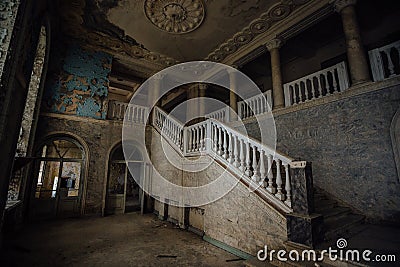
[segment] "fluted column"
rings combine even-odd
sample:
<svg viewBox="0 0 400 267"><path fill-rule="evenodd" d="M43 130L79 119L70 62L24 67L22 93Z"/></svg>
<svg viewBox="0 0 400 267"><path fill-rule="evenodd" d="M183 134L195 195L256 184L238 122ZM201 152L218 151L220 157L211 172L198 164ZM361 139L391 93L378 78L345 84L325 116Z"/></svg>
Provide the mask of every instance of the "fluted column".
<svg viewBox="0 0 400 267"><path fill-rule="evenodd" d="M341 13L343 28L346 40L347 55L352 82L353 85L368 81L370 81L370 77L367 58L364 50L362 42L358 23L355 10L355 5L358 0L335 0L335 8L336 12Z"/></svg>
<svg viewBox="0 0 400 267"><path fill-rule="evenodd" d="M284 93L283 89L281 69L280 60L280 55L279 50L283 43L280 39L273 39L266 44L266 46L270 53L271 61L272 80L273 90L273 101L274 99L273 105L274 109L276 108L280 108L284 107Z"/></svg>

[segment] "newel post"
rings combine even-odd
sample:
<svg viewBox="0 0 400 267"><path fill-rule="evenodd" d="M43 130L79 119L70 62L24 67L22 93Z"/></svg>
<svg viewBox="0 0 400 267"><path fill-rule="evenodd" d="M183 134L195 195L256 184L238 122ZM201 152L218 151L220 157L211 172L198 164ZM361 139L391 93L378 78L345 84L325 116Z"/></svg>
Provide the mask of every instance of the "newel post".
<svg viewBox="0 0 400 267"><path fill-rule="evenodd" d="M323 239L323 230L322 232L323 217L319 214L315 214L314 205L312 167L310 162L302 161L297 161L290 164L290 179L292 194L292 205L293 213L291 213L286 216L287 220L287 233L289 242L312 248Z"/></svg>

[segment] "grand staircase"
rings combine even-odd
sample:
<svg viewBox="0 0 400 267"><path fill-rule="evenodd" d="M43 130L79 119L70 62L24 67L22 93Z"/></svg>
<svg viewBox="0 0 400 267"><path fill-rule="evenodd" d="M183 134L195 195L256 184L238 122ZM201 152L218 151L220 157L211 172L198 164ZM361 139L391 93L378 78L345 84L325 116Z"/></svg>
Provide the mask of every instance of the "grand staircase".
<svg viewBox="0 0 400 267"><path fill-rule="evenodd" d="M328 194L322 190L318 188L314 187L314 198L315 212L321 214L323 217L323 222L324 239L322 243L317 246L322 248L325 244L331 246L336 244L336 240L340 238L349 238L363 229L363 225L365 217L362 215L355 213L351 208L346 205L341 203Z"/></svg>
<svg viewBox="0 0 400 267"><path fill-rule="evenodd" d="M155 108L152 121L152 125L182 157L195 157L205 154L213 156L214 160L226 168L246 186L277 211L286 217L287 223L287 233L286 251L295 250L300 252L313 248L320 256L321 251L329 248L336 249L338 239L351 239L360 233L365 239L365 234L370 232L371 225L365 224L365 217L359 214L348 205L321 189L313 186L312 178L311 165L304 161L297 161L285 155L273 151L258 141L245 136L228 125L215 119L209 119L190 126L186 126L159 108ZM313 262L283 262L275 259L271 262L261 262L254 258L249 259L244 262L245 266L367 266L356 262L344 261L331 261L326 254L321 261Z"/></svg>

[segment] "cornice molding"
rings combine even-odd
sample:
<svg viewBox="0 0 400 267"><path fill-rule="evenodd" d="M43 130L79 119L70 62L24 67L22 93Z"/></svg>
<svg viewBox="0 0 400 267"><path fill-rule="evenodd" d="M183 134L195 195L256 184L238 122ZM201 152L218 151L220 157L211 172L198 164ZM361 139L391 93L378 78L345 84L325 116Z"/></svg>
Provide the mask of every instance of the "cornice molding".
<svg viewBox="0 0 400 267"><path fill-rule="evenodd" d="M239 48L244 46L248 44L254 40L254 38L268 31L272 26L278 22L283 20L289 16L295 10L311 1L309 0L303 0L299 1L289 0L283 0L278 3L274 5L266 12L261 15L258 19L254 20L246 27L241 31L235 34L232 38L221 44L218 48L208 55L207 60L216 61L223 61L227 56L236 52Z"/></svg>
<svg viewBox="0 0 400 267"><path fill-rule="evenodd" d="M300 1L301 7L298 2L297 5L292 11L289 16L287 16L283 19L275 21L273 25L270 28L263 32L254 36L253 39L245 44L238 47L234 53L225 53L219 61L228 65L242 61L242 59L248 56L249 51L257 50L261 46L265 47L265 44L271 40L278 37L284 41L287 39L282 36L292 37L303 29L319 21L320 19L333 12L333 8L330 0L309 0L307 1ZM209 57L215 53L213 51L208 57L209 60L216 61ZM286 30L293 31L286 34ZM295 1L285 1L290 3ZM301 25L301 29L296 25ZM239 35L241 33L237 33L235 36ZM314 16L314 14L318 14L318 16ZM247 30L249 26L244 29ZM310 16L313 19L309 19Z"/></svg>

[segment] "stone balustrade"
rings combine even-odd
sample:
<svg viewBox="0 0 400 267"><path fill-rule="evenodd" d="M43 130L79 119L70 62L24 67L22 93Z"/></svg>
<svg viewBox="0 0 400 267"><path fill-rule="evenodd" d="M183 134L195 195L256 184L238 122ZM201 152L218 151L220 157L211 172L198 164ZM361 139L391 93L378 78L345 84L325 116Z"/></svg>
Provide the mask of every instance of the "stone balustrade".
<svg viewBox="0 0 400 267"><path fill-rule="evenodd" d="M225 107L223 108L208 114L204 117L214 119L224 122L229 122L230 120L230 109L229 107Z"/></svg>
<svg viewBox="0 0 400 267"><path fill-rule="evenodd" d="M185 135L184 154L187 156L194 155L198 155L199 153L206 152L208 147L207 138L209 135L208 121L205 121L191 126L185 127Z"/></svg>
<svg viewBox="0 0 400 267"><path fill-rule="evenodd" d="M245 100L238 102L238 114L241 119L245 119L251 117L255 115L259 115L264 113L269 112L272 110L272 90L269 90L264 93L259 95L254 96Z"/></svg>
<svg viewBox="0 0 400 267"><path fill-rule="evenodd" d="M169 142L183 156L197 156L207 154L212 156L218 159L239 177L245 181L251 189L256 190L262 194L281 209L287 212L291 212L292 203L291 198L290 165L294 160L279 153L255 140L248 137L217 120L211 119L186 127L183 124L164 112L160 108L156 107L154 111L153 120L153 125Z"/></svg>
<svg viewBox="0 0 400 267"><path fill-rule="evenodd" d="M148 116L148 108L143 106L128 104L130 103L125 103L117 101L110 101L109 103L108 116L109 119L118 120L122 120L126 119L126 121L143 124L145 124Z"/></svg>
<svg viewBox="0 0 400 267"><path fill-rule="evenodd" d="M381 81L387 78L391 78L400 74L400 40L389 44L369 51L369 58L373 76L374 81Z"/></svg>
<svg viewBox="0 0 400 267"><path fill-rule="evenodd" d="M349 88L349 78L345 61L335 65L288 83L284 84L285 105L286 107L310 101L339 92L341 92Z"/></svg>
<svg viewBox="0 0 400 267"><path fill-rule="evenodd" d="M155 107L153 115L153 126L160 131L163 137L167 139L173 147L177 149L178 151L183 152L184 144L183 139L184 129L184 125L173 117L164 112L161 108Z"/></svg>

